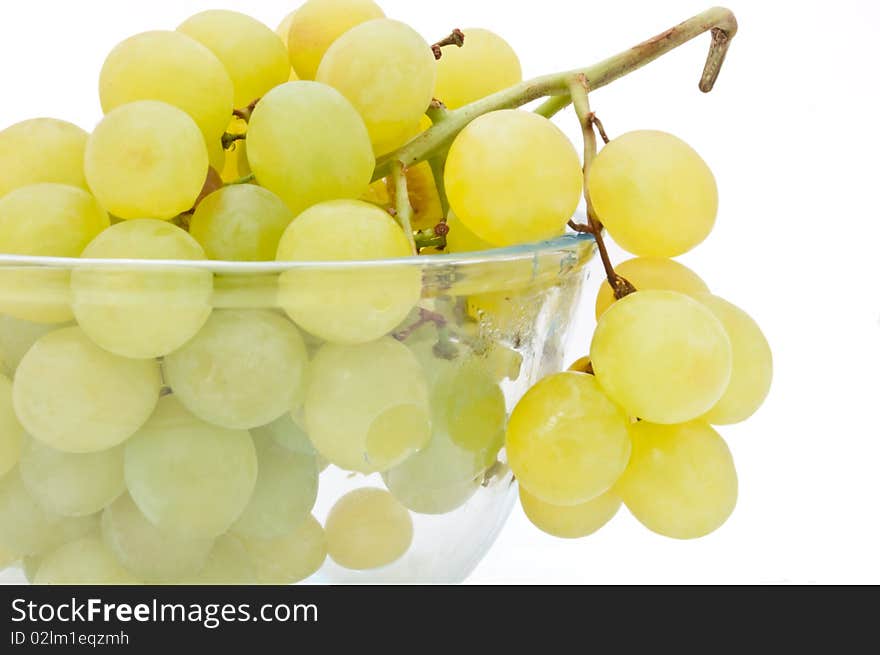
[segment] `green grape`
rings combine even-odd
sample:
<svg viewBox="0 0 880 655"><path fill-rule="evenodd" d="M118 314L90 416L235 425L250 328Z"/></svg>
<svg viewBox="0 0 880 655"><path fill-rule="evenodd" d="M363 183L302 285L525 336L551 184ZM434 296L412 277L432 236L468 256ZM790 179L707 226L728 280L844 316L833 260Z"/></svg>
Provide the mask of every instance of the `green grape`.
<svg viewBox="0 0 880 655"><path fill-rule="evenodd" d="M219 140L229 122L233 108L234 90L233 83L223 64L210 50L194 39L179 32L167 31L151 31L134 36L122 42L109 54L100 74L100 96L104 111L108 113L120 106L141 100L158 100L174 106L189 114L199 127L207 141Z"/></svg>
<svg viewBox="0 0 880 655"><path fill-rule="evenodd" d="M212 538L192 538L160 529L146 518L128 494L120 497L101 514L101 531L104 541L112 552L129 571L146 581L155 582L168 582L185 576L197 574L205 566L214 543Z"/></svg>
<svg viewBox="0 0 880 655"><path fill-rule="evenodd" d="M286 49L288 47L290 32L293 21L298 11L298 9L287 14L283 20L278 25L275 31L282 41ZM291 73L295 76L295 71Z"/></svg>
<svg viewBox="0 0 880 655"><path fill-rule="evenodd" d="M279 302L293 320L312 335L331 342L348 344L372 341L391 331L404 320L418 301L421 293L421 270L415 266L387 264L381 267L344 266L294 269L281 274ZM363 201L333 201L314 206L299 216L285 232L278 249L277 261L312 262L350 262L368 259L397 258L412 255L412 250L402 229L386 211Z"/></svg>
<svg viewBox="0 0 880 655"><path fill-rule="evenodd" d="M216 260L255 261L274 261L281 237L295 217L283 201L270 191L254 185L243 184L225 187L207 196L198 206L190 224L190 233L202 245L208 258Z"/></svg>
<svg viewBox="0 0 880 655"><path fill-rule="evenodd" d="M305 403L305 419L307 431L317 450L331 462L347 470L368 473L388 470L428 444L431 428L428 387L418 360L407 347L390 337L375 342L359 345L326 345L319 350L311 363Z"/></svg>
<svg viewBox="0 0 880 655"><path fill-rule="evenodd" d="M144 359L162 356L174 351L192 338L209 318L211 311L212 275L209 270L184 269L172 266L141 269L129 265L117 267L79 268L72 273L71 282L74 312L81 327L100 346L111 352L127 357ZM202 248L188 233L172 224L161 221L145 219L119 223L101 233L84 251L83 257L96 259L179 260L201 260L205 258Z"/></svg>
<svg viewBox="0 0 880 655"><path fill-rule="evenodd" d="M546 503L566 506L577 505L593 499L607 491L624 471L630 456L631 445L628 430L629 420L625 413L607 398L593 376L570 371L546 377L528 391L512 412L507 429L506 447L510 466L522 488Z"/></svg>
<svg viewBox="0 0 880 655"><path fill-rule="evenodd" d="M517 110L504 110L485 114L468 125L456 138L450 150L445 171L446 189L450 204L458 219L478 237L496 246L508 246L555 237L561 234L580 201L583 179L579 158L570 141L552 122L536 114Z"/></svg>
<svg viewBox="0 0 880 655"><path fill-rule="evenodd" d="M296 530L309 515L317 499L318 485L318 470L314 456L296 454L285 449L270 438L255 438L259 474L255 488L248 505L231 529L237 535L250 538L269 539L280 537Z"/></svg>
<svg viewBox="0 0 880 655"><path fill-rule="evenodd" d="M225 535L218 538L208 556L204 567L196 574L191 573L178 580L178 584L217 586L242 585L253 585L257 583L256 569L250 555L240 539L233 536Z"/></svg>
<svg viewBox="0 0 880 655"><path fill-rule="evenodd" d="M264 540L251 538L242 540L255 566L258 581L262 584L290 584L304 580L319 570L326 559L327 547L324 531L319 522L312 516L308 516L304 522L293 532L277 538Z"/></svg>
<svg viewBox="0 0 880 655"><path fill-rule="evenodd" d="M456 445L445 431L436 430L424 449L412 455L400 464L382 474L386 487L400 503L412 511L422 514L445 514L453 511L469 500L479 487L478 475L485 466L484 460Z"/></svg>
<svg viewBox="0 0 880 655"><path fill-rule="evenodd" d="M408 141L433 98L437 74L437 64L430 47L420 35L404 23L379 17L361 24L347 31L328 48L321 62L315 79L337 89L350 100L365 121L376 154L389 152ZM291 40L291 48L295 50L296 44Z"/></svg>
<svg viewBox="0 0 880 655"><path fill-rule="evenodd" d="M95 236L110 225L108 215L98 204L93 196L77 187L51 183L42 183L18 188L0 199L0 252L9 254L64 257L77 257ZM72 319L69 296L69 271L40 268L34 269L7 267L0 270L0 310L21 319L47 323L60 323Z"/></svg>
<svg viewBox="0 0 880 655"><path fill-rule="evenodd" d="M266 310L219 310L214 312L200 332L183 347L166 357L164 367L166 379L177 397L194 415L207 422L232 429L247 429L270 423L291 409L304 392L304 375L307 358L306 348L297 328L282 316Z"/></svg>
<svg viewBox="0 0 880 655"><path fill-rule="evenodd" d="M732 456L724 440L709 426L699 421L676 425L658 425L642 421L632 426L633 453L627 470L615 486L615 490L635 517L651 530L665 536L681 539L697 538L708 534L719 528L731 514L736 504L738 483Z"/></svg>
<svg viewBox="0 0 880 655"><path fill-rule="evenodd" d="M453 442L466 451L483 458L487 466L493 462L504 441L504 432L507 415L504 395L497 381L479 359L469 357L455 366L445 375L441 375L433 394L432 405L438 408L441 421Z"/></svg>
<svg viewBox="0 0 880 655"><path fill-rule="evenodd" d="M630 253L646 257L675 257L688 251L703 241L713 229L718 207L718 194L714 176L706 164L692 148L678 138L664 132L643 130L631 132L615 139L603 148L591 166L588 188L593 208L615 242Z"/></svg>
<svg viewBox="0 0 880 655"><path fill-rule="evenodd" d="M255 19L237 12L224 10L209 10L193 16L179 26L178 31L195 39L212 51L223 64L233 83L234 89L234 103L236 107L244 107L257 100L274 87L288 81L290 72L288 54L284 44L272 30Z"/></svg>
<svg viewBox="0 0 880 655"><path fill-rule="evenodd" d="M24 575L29 584L33 584L41 562L43 558L33 555L23 557L21 563L21 564Z"/></svg>
<svg viewBox="0 0 880 655"><path fill-rule="evenodd" d="M465 38L463 48L451 47L443 49L443 55L438 64L438 74L435 94L449 109L457 109L494 93L511 87L522 81L522 71L519 59L511 46L502 38L489 30L481 29L464 29Z"/></svg>
<svg viewBox="0 0 880 655"><path fill-rule="evenodd" d="M650 257L640 257L625 261L615 267L615 272L633 284L635 288L641 291L650 290L662 290L675 291L694 297L709 292L708 286L698 275L685 266L671 259ZM613 292L607 280L601 284L596 301L596 315L597 321L615 301Z"/></svg>
<svg viewBox="0 0 880 655"><path fill-rule="evenodd" d="M1 572L11 567L18 562L19 556L14 554L0 546L0 572Z"/></svg>
<svg viewBox="0 0 880 655"><path fill-rule="evenodd" d="M56 532L64 521L62 517L40 506L29 494L22 480L19 469L14 468L0 478L0 547L18 557L40 553L53 545Z"/></svg>
<svg viewBox="0 0 880 655"><path fill-rule="evenodd" d="M83 167L83 159L88 133L76 126L64 121L48 118L39 118L18 123L0 131L0 197L20 187L41 183L55 183L75 186L87 190Z"/></svg>
<svg viewBox="0 0 880 655"><path fill-rule="evenodd" d="M555 537L571 539L584 537L595 533L612 519L620 508L621 500L613 491L609 491L593 499L581 504L566 506L551 505L530 494L524 489L519 489L519 496L524 513L534 525L543 531Z"/></svg>
<svg viewBox="0 0 880 655"><path fill-rule="evenodd" d="M20 460L24 444L24 430L17 417L13 406L12 383L5 375L0 374L0 478L12 470Z"/></svg>
<svg viewBox="0 0 880 655"><path fill-rule="evenodd" d="M169 104L152 100L145 100L124 105L108 113L89 138L85 155L85 171L90 187L101 204L116 217L126 219L153 218L167 220L191 209L202 190L210 161L204 139L195 122L184 112Z"/></svg>
<svg viewBox="0 0 880 655"><path fill-rule="evenodd" d="M388 491L372 488L362 488L351 492L339 499L329 513L325 526L328 554L339 565L349 569L358 570L374 569L391 564L404 555L410 547L413 537L413 523L409 512Z"/></svg>
<svg viewBox="0 0 880 655"><path fill-rule="evenodd" d="M251 430L254 439L272 439L279 445L294 454L315 457L317 453L308 436L298 420L294 419L291 413L286 413L274 422Z"/></svg>
<svg viewBox="0 0 880 655"><path fill-rule="evenodd" d="M766 338L757 323L744 311L719 297L704 293L696 298L709 309L723 325L731 343L732 359L732 370L729 384L721 398L702 418L706 422L718 425L734 424L746 420L762 405L769 392L773 373L772 353Z"/></svg>
<svg viewBox="0 0 880 655"><path fill-rule="evenodd" d="M32 496L45 507L58 514L66 516L83 516L93 514L103 509L124 492L125 486L123 467L123 449L118 447L94 453L67 453L50 448L35 440L30 440L21 457L20 472L25 485Z"/></svg>
<svg viewBox="0 0 880 655"><path fill-rule="evenodd" d="M101 539L91 536L66 544L42 559L33 581L34 585L137 585L141 583L120 564Z"/></svg>
<svg viewBox="0 0 880 655"><path fill-rule="evenodd" d="M8 374L13 374L23 357L38 339L59 327L58 325L32 322L5 315L0 315L0 362Z"/></svg>
<svg viewBox="0 0 880 655"><path fill-rule="evenodd" d="M281 197L295 215L322 201L360 197L369 186L375 164L368 133L363 121L349 101L336 90L314 82L289 82L274 89L265 95L255 109L248 126L247 155L249 164L259 183Z"/></svg>
<svg viewBox="0 0 880 655"><path fill-rule="evenodd" d="M384 17L383 11L371 0L308 0L295 13L288 17L287 41L290 61L297 75L303 80L314 80L321 62L329 47L341 36L352 28L367 21Z"/></svg>
<svg viewBox="0 0 880 655"><path fill-rule="evenodd" d="M702 415L714 406L723 395L731 378L732 362L731 343L721 322L702 304L690 297L677 292L649 290L634 293L615 303L601 318L594 333L590 353L595 374L604 391L630 415L655 423L671 424L689 421Z"/></svg>
<svg viewBox="0 0 880 655"><path fill-rule="evenodd" d="M447 220L447 225L449 229L446 240L447 248L447 252L452 254L484 251L493 249L494 246L476 235L461 221L453 211L450 211Z"/></svg>
<svg viewBox="0 0 880 655"><path fill-rule="evenodd" d="M215 537L226 531L240 516L250 500L257 478L257 457L252 438L247 431L222 428L205 423L189 413L174 395L163 397L149 421L125 446L125 477L128 489L134 501L149 520L163 530L195 538Z"/></svg>
<svg viewBox="0 0 880 655"><path fill-rule="evenodd" d="M70 327L51 332L37 341L18 366L13 385L13 400L17 416L28 433L47 446L68 453L88 453L102 451L120 444L136 432L148 419L156 405L159 395L161 380L158 362L126 359L110 353L95 345L79 327Z"/></svg>

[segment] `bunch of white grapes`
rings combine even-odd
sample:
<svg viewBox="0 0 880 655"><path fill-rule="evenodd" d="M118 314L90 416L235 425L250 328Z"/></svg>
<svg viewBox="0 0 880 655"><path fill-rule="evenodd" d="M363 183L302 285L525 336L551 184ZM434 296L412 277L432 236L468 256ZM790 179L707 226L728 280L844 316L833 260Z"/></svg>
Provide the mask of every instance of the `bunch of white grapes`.
<svg viewBox="0 0 880 655"><path fill-rule="evenodd" d="M0 251L8 260L0 270L0 566L19 564L35 584L217 584L290 583L310 577L330 558L343 567L358 571L388 566L405 556L414 541L413 514L447 514L464 506L498 464L504 444L527 513L540 528L567 538L593 532L624 503L650 528L673 537L697 537L718 527L734 507L737 482L727 447L709 425L742 421L758 407L770 384L770 353L758 329L742 311L711 295L698 277L670 259L706 238L718 203L713 178L694 151L670 135L638 131L611 142L595 161L588 190L596 213L620 245L641 256L618 269L639 291L613 304L610 288L602 291L590 370L546 377L523 398L509 420L503 382L522 378L523 358L511 347L528 321L527 308L559 266L516 260L490 277L460 281L449 297L425 297L420 268L412 264L363 266L356 262L489 250L562 236L585 188L576 148L549 119L526 110L475 111L480 101L522 82L519 59L505 40L485 29L464 30L464 43L436 52L413 28L387 17L372 0L308 0L274 30L241 13L221 10L201 12L171 31L150 31L126 39L110 52L100 73L99 97L105 114L91 133L54 118L28 120L0 131ZM385 177L382 160L454 115L475 115L433 158ZM322 524L314 515L321 475L328 465L377 480L338 499ZM265 274L245 274L215 262L279 262ZM27 257L51 257L56 265L28 266ZM442 240L426 245L415 238L423 233Z"/></svg>

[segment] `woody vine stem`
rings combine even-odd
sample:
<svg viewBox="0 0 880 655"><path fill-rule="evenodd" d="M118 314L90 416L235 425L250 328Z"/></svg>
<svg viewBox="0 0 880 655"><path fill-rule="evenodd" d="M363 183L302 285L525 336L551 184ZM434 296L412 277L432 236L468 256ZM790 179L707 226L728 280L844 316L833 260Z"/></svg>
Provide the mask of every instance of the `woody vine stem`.
<svg viewBox="0 0 880 655"><path fill-rule="evenodd" d="M713 88L737 27L735 16L729 9L715 6L627 50L589 67L535 78L450 112L441 106L433 109L437 119L432 127L396 151L379 158L374 175L374 181L392 175L399 182L407 169L423 161L430 161L435 168L458 133L479 116L497 110L517 108L541 98L548 98L535 112L549 118L573 103L583 129L585 146L585 182L596 150L595 128L605 138L604 131L590 110L588 94L638 69L674 49L707 32L711 32L711 44L699 85L700 91L709 92ZM631 285L613 271L602 236L602 227L590 208L588 199L588 225L570 224L574 230L593 234L614 293L619 298L635 290ZM397 193L397 215L408 219L411 215L407 195ZM435 45L435 57L442 45L458 45L455 31L450 38Z"/></svg>

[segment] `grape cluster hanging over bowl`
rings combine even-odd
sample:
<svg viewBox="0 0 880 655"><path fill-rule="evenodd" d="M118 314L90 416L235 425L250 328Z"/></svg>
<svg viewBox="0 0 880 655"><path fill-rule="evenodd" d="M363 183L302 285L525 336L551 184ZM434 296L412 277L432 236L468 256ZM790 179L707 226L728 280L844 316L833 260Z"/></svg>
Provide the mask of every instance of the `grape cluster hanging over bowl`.
<svg viewBox="0 0 880 655"><path fill-rule="evenodd" d="M719 205L715 179L703 159L680 138L654 130L635 131L610 140L590 104L590 93L705 32L712 41L700 88L711 91L737 26L730 10L713 8L601 63L523 82L519 58L506 40L487 29L457 29L433 44L369 0L308 0L274 29L234 11L205 11L172 30L136 34L112 49L100 73L99 94L105 114L91 133L56 118L28 120L0 131L0 567L35 584L284 584L296 582L450 582L463 580L491 545L517 496L535 526L560 538L586 537L612 519L622 504L648 529L676 539L698 538L721 527L735 507L738 482L730 452L714 426L745 421L765 400L773 373L770 348L756 323L674 259L710 235ZM563 347L589 263L597 253L608 276L595 304L598 325L586 356L563 373ZM570 107L583 132L583 155L550 119ZM604 243L607 235L636 257L614 268Z"/></svg>

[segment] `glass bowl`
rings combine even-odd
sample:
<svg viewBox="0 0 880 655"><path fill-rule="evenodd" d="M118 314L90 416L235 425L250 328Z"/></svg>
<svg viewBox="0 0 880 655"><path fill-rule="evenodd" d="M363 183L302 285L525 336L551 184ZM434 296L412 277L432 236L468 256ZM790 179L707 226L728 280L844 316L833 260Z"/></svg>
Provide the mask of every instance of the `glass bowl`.
<svg viewBox="0 0 880 655"><path fill-rule="evenodd" d="M517 494L503 449L504 423L513 406L537 379L561 369L566 336L595 245L588 235L566 235L550 241L478 253L424 256L398 260L327 263L243 263L196 261L97 260L0 256L0 358L8 384L0 392L22 424L21 457L0 479L0 521L13 521L36 510L45 514L40 534L23 540L18 528L0 523L0 580L87 583L106 581L107 556L132 574L123 581L207 583L261 582L360 583L452 583L464 580L487 552L507 518ZM27 397L33 346L59 330L77 331L109 350L116 350L111 327L118 331L148 329L161 318L173 326L196 320L195 337L165 357L137 356L156 366L161 375L152 422L163 407L174 403L193 420L235 431L257 447L253 496L260 495L257 519L196 535L211 546L187 565L152 561L147 537L114 533L111 507L141 511L145 528L169 535L169 544L185 536L173 534L143 488L134 442L146 440L144 426L119 442L120 494L106 507L75 519L52 502L51 485L64 477L44 463L58 444L30 434L53 410L52 399L31 402ZM209 346L192 355L186 394L170 368L218 316L259 321L268 315L300 333L305 349L301 388L289 410L270 409L244 427L206 416L198 395L216 391ZM286 463L304 458L317 486L299 499ZM59 551L78 552L68 541L101 553L99 571L58 555ZM311 554L292 564L306 521L314 528L308 535ZM201 499L205 516L231 502L220 486L216 501ZM106 427L96 399L93 419L97 433ZM180 454L169 445L166 466L173 472ZM64 362L57 362L59 375L81 375ZM257 500L238 498L248 513ZM248 364L247 346L233 354ZM223 463L235 478L238 461ZM34 447L43 458L26 455Z"/></svg>

